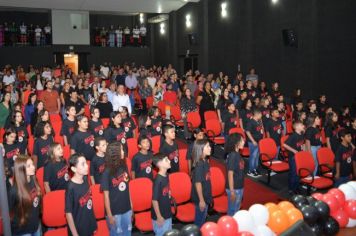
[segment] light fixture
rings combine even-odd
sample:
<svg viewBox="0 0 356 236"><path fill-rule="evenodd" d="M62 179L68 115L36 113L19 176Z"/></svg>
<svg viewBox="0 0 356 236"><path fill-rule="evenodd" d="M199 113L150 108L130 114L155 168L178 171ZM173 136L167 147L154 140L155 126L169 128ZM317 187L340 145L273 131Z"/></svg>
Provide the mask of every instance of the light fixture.
<svg viewBox="0 0 356 236"><path fill-rule="evenodd" d="M188 14L186 16L186 27L189 28L190 28L192 24L191 21L191 16L192 15Z"/></svg>
<svg viewBox="0 0 356 236"><path fill-rule="evenodd" d="M161 34L165 34L165 23L161 23L160 26L160 32Z"/></svg>
<svg viewBox="0 0 356 236"><path fill-rule="evenodd" d="M221 3L221 16L224 18L228 17L227 16L227 4L228 3L225 2Z"/></svg>
<svg viewBox="0 0 356 236"><path fill-rule="evenodd" d="M162 8L160 4L158 7L158 13L162 13Z"/></svg>
<svg viewBox="0 0 356 236"><path fill-rule="evenodd" d="M271 0L272 2L272 4L277 4L278 2L278 0Z"/></svg>
<svg viewBox="0 0 356 236"><path fill-rule="evenodd" d="M139 20L142 25L144 22L144 15L145 14L141 13L139 15Z"/></svg>

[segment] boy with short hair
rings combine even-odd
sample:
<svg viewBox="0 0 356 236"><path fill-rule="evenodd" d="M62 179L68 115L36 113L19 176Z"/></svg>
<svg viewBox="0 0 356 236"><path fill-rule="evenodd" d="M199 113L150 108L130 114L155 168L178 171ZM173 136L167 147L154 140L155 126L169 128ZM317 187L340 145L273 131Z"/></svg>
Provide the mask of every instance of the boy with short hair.
<svg viewBox="0 0 356 236"><path fill-rule="evenodd" d="M236 109L235 105L232 101L228 100L226 104L227 110L227 114L225 114L223 122L223 126L225 139L228 137L230 129L237 127L238 122L238 118L236 113Z"/></svg>
<svg viewBox="0 0 356 236"><path fill-rule="evenodd" d="M171 201L169 182L169 178L167 172L171 167L171 163L168 157L161 153L157 153L159 154L154 155L152 160L154 165L159 169L159 171L155 179L153 184L152 205L151 212L153 225L153 229L156 236L161 236L168 230L172 229L172 224Z"/></svg>
<svg viewBox="0 0 356 236"><path fill-rule="evenodd" d="M339 187L340 185L345 183L349 181L351 175L356 176L356 153L354 153L354 146L353 146L351 141L352 139L350 131L349 131L345 129L341 129L343 130L339 131L338 135L341 140L341 142L335 154L335 174L334 176L335 180L335 184L334 182L335 187Z"/></svg>
<svg viewBox="0 0 356 236"><path fill-rule="evenodd" d="M252 118L248 123L245 130L246 130L246 134L248 138L248 146L250 151L249 164L249 170L246 174L252 177L259 177L261 174L257 171L258 165L259 155L258 142L263 138L264 132L262 121L262 114L260 110L256 109L253 112L253 116Z"/></svg>
<svg viewBox="0 0 356 236"><path fill-rule="evenodd" d="M70 105L66 107L66 112L67 116L66 119L63 120L61 129L60 134L61 135L63 136L64 141L64 145L66 146L70 144L70 139L75 130L76 120L76 109L74 105Z"/></svg>
<svg viewBox="0 0 356 236"><path fill-rule="evenodd" d="M159 151L161 153L167 156L171 162L171 164L170 173L179 172L179 155L178 146L175 140L175 127L172 125L165 125L163 129L163 134L164 132L165 139L161 144Z"/></svg>
<svg viewBox="0 0 356 236"><path fill-rule="evenodd" d="M95 184L100 184L101 182L101 177L103 173L105 170L105 155L107 147L107 141L102 137L97 137L94 142L94 146L96 151L96 153L93 157L90 164L90 175L93 186Z"/></svg>
<svg viewBox="0 0 356 236"><path fill-rule="evenodd" d="M284 144L284 148L288 151L289 173L288 180L288 185L290 194L295 194L298 189L299 185L299 182L298 177L296 174L296 165L294 157L296 153L305 149L305 141L303 133L304 133L305 129L305 128L304 124L300 121L296 121L293 125L294 131L288 138Z"/></svg>
<svg viewBox="0 0 356 236"><path fill-rule="evenodd" d="M270 138L271 138L275 141L277 148L277 154L275 158L276 159L278 159L278 157L280 149L280 142L283 131L282 121L280 118L279 109L276 107L271 110L271 120L270 118L266 126L267 137Z"/></svg>
<svg viewBox="0 0 356 236"><path fill-rule="evenodd" d="M139 178L143 178L145 177L150 179L153 180L152 165L152 161L153 153L150 151L151 143L149 139L146 135L140 135L139 139L138 140L138 146L141 150L136 154L135 154L132 160L132 167L131 171L132 179Z"/></svg>

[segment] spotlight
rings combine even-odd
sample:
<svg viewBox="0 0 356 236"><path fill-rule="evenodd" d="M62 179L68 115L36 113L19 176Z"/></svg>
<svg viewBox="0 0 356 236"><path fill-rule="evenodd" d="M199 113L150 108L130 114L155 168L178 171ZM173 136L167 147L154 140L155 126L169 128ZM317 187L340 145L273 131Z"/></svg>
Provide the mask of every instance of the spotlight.
<svg viewBox="0 0 356 236"><path fill-rule="evenodd" d="M186 17L186 27L189 28L191 27L192 23L191 22L191 18L190 14L187 14Z"/></svg>
<svg viewBox="0 0 356 236"><path fill-rule="evenodd" d="M228 3L225 2L221 3L221 16L224 18L228 17L227 16L227 4Z"/></svg>
<svg viewBox="0 0 356 236"><path fill-rule="evenodd" d="M271 0L272 2L272 4L277 4L278 2L278 0Z"/></svg>
<svg viewBox="0 0 356 236"><path fill-rule="evenodd" d="M140 13L139 18L141 24L145 23L144 22L144 14L142 13Z"/></svg>
<svg viewBox="0 0 356 236"><path fill-rule="evenodd" d="M166 24L162 23L160 25L160 32L161 34L165 34L165 25Z"/></svg>

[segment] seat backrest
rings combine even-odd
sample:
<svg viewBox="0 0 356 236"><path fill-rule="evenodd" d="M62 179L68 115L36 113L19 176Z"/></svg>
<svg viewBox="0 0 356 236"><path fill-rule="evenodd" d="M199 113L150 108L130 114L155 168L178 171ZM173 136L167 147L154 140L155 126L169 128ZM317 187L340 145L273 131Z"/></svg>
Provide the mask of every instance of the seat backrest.
<svg viewBox="0 0 356 236"><path fill-rule="evenodd" d="M133 207L133 211L136 212L145 211L150 209L151 208L152 200L152 191L153 185L152 181L148 178L136 178L138 179L131 180L129 183L130 191L130 195Z"/></svg>
<svg viewBox="0 0 356 236"><path fill-rule="evenodd" d="M216 111L205 111L204 114L204 118L206 121L211 119L215 119L219 120L218 115Z"/></svg>
<svg viewBox="0 0 356 236"><path fill-rule="evenodd" d="M160 111L162 116L164 116L166 111L166 108L167 104L163 101L159 101L157 105L157 107L158 107Z"/></svg>
<svg viewBox="0 0 356 236"><path fill-rule="evenodd" d="M129 175L130 179L132 175L131 174L132 162L133 161L127 158L126 161L128 171Z"/></svg>
<svg viewBox="0 0 356 236"><path fill-rule="evenodd" d="M90 186L91 192L92 190L92 195L93 207L94 213L97 220L102 219L105 217L104 195L102 191L101 193L100 185L99 184L95 184L95 185Z"/></svg>
<svg viewBox="0 0 356 236"><path fill-rule="evenodd" d="M60 133L62 126L62 122L60 119L59 121L51 122L55 135L60 135Z"/></svg>
<svg viewBox="0 0 356 236"><path fill-rule="evenodd" d="M335 156L332 150L331 149L326 147L321 147L317 152L317 157L319 165L324 164L328 165L332 167L334 166L334 160Z"/></svg>
<svg viewBox="0 0 356 236"><path fill-rule="evenodd" d="M27 145L28 153L31 155L33 155L34 145L34 141L35 141L33 136L29 136L28 139L28 147Z"/></svg>
<svg viewBox="0 0 356 236"><path fill-rule="evenodd" d="M275 158L277 153L277 148L276 144L274 140L270 138L264 138L259 141L259 151L261 155L261 160L263 161L267 161Z"/></svg>
<svg viewBox="0 0 356 236"><path fill-rule="evenodd" d="M187 114L187 122L191 124L193 126L188 128L194 129L197 128L201 125L201 119L200 115L198 111L194 111L196 112L191 112Z"/></svg>
<svg viewBox="0 0 356 236"><path fill-rule="evenodd" d="M150 96L146 98L147 108L151 108L153 106L153 102L154 100L153 96Z"/></svg>
<svg viewBox="0 0 356 236"><path fill-rule="evenodd" d="M69 161L70 156L71 154L70 145L61 146L63 147L63 156L65 160Z"/></svg>
<svg viewBox="0 0 356 236"><path fill-rule="evenodd" d="M281 136L281 149L282 151L286 151L285 147L284 149L284 144L289 137L289 135L284 135L286 136Z"/></svg>
<svg viewBox="0 0 356 236"><path fill-rule="evenodd" d="M44 181L44 167L40 167L42 168L38 168L36 171L36 177L42 193L45 194Z"/></svg>
<svg viewBox="0 0 356 236"><path fill-rule="evenodd" d="M286 130L288 134L293 133L293 124L291 120L286 120Z"/></svg>
<svg viewBox="0 0 356 236"><path fill-rule="evenodd" d="M88 104L87 103L84 107L84 115L88 117L90 117L91 113L90 115L90 109Z"/></svg>
<svg viewBox="0 0 356 236"><path fill-rule="evenodd" d="M312 155L310 152L306 151L300 151L295 154L296 171L298 176L301 174L302 176L306 176L310 174L306 171L301 170L301 173L299 173L300 169L308 169L310 173L313 173L315 166L314 160Z"/></svg>
<svg viewBox="0 0 356 236"><path fill-rule="evenodd" d="M104 128L107 128L110 122L110 119L108 118L102 118L101 120L103 124Z"/></svg>
<svg viewBox="0 0 356 236"><path fill-rule="evenodd" d="M186 202L190 200L191 194L192 185L191 180L188 174L183 172L177 172L169 175L169 179L170 185L171 195L175 200L178 205L182 203Z"/></svg>
<svg viewBox="0 0 356 236"><path fill-rule="evenodd" d="M128 150L128 159L132 160L133 156L139 151L138 147L138 143L136 142L138 142L137 138L128 138L130 139L126 139Z"/></svg>
<svg viewBox="0 0 356 236"><path fill-rule="evenodd" d="M245 141L246 139L246 135L243 129L241 128L236 127L234 128L233 128L229 130L229 134L237 133L241 135L244 139Z"/></svg>
<svg viewBox="0 0 356 236"><path fill-rule="evenodd" d="M177 100L177 96L176 92L172 91L168 91L164 93L163 97L164 101L168 102L170 104L175 104Z"/></svg>
<svg viewBox="0 0 356 236"><path fill-rule="evenodd" d="M55 190L57 191L52 191L46 194L43 198L43 209L42 222L48 227L58 227L66 225L65 208L65 190Z"/></svg>
<svg viewBox="0 0 356 236"><path fill-rule="evenodd" d="M188 166L188 162L186 158L187 153L187 149L185 148L180 148L178 149L179 153L179 170L180 172L184 172L188 174L189 173Z"/></svg>
<svg viewBox="0 0 356 236"><path fill-rule="evenodd" d="M321 130L321 136L323 145L324 144L326 144L326 135L325 130L323 127Z"/></svg>
<svg viewBox="0 0 356 236"><path fill-rule="evenodd" d="M62 119L60 115L58 114L50 114L50 120L53 125L53 123L62 122Z"/></svg>
<svg viewBox="0 0 356 236"><path fill-rule="evenodd" d="M210 170L211 178L212 196L215 197L222 195L225 193L225 178L223 173L222 170L217 167L211 167Z"/></svg>
<svg viewBox="0 0 356 236"><path fill-rule="evenodd" d="M175 106L171 106L170 113L171 111L171 115L174 119L174 120L178 121L182 119L181 116L180 106L176 105Z"/></svg>
<svg viewBox="0 0 356 236"><path fill-rule="evenodd" d="M161 135L155 135L157 136L153 136L151 139L152 146L151 149L153 152L155 154L159 152L159 150L161 142Z"/></svg>
<svg viewBox="0 0 356 236"><path fill-rule="evenodd" d="M213 135L209 132L208 132L209 130L214 132L215 137L216 136L219 136L221 134L222 130L221 125L219 121L220 120L213 119L209 119L211 120L206 120L205 123L206 124L207 136L211 137Z"/></svg>
<svg viewBox="0 0 356 236"><path fill-rule="evenodd" d="M56 134L54 138L54 141L62 145L64 145L64 140L63 136L59 135L60 134L56 132Z"/></svg>

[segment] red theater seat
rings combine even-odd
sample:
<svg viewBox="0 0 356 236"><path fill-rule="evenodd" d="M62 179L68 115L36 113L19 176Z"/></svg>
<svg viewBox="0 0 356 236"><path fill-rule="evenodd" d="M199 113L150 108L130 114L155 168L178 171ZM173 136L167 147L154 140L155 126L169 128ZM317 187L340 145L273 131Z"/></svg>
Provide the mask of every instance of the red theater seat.
<svg viewBox="0 0 356 236"><path fill-rule="evenodd" d="M225 214L227 212L228 204L228 199L225 190L225 183L226 183L224 175L221 169L220 169L216 167L212 167L210 168L211 176L211 182L213 201L213 208L216 212Z"/></svg>
<svg viewBox="0 0 356 236"><path fill-rule="evenodd" d="M335 166L334 160L335 156L332 150L326 147L321 147L317 152L317 156L319 167L319 171L320 175L324 177L333 178L333 174L334 164Z"/></svg>
<svg viewBox="0 0 356 236"><path fill-rule="evenodd" d="M205 120L205 125L206 127L205 132L208 138L215 144L224 144L225 142L225 138L222 136L220 136L222 132L221 124L220 124L219 120L215 119Z"/></svg>

